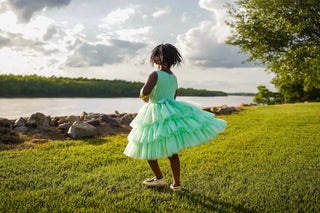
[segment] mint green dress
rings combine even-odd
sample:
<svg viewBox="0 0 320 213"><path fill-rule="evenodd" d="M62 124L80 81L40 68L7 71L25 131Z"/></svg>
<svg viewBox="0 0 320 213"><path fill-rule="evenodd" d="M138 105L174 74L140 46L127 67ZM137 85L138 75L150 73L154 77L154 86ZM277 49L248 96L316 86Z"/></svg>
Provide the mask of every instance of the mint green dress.
<svg viewBox="0 0 320 213"><path fill-rule="evenodd" d="M142 107L135 118L130 124L133 129L128 136L128 143L124 151L125 155L138 159L142 159L152 160L162 158L169 157L181 150L208 142L217 136L217 134L223 132L226 127L226 121L214 118L214 114L204 111L197 107L188 103L177 101L174 98L177 87L177 80L175 74L169 74L163 71L157 71L157 82L149 96L149 102Z"/></svg>

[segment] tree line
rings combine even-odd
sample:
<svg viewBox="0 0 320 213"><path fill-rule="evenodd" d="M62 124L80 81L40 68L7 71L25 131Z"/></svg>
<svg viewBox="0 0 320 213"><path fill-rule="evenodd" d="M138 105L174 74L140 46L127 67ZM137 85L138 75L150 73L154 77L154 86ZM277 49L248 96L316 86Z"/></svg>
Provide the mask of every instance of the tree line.
<svg viewBox="0 0 320 213"><path fill-rule="evenodd" d="M141 82L131 82L120 80L104 80L98 79L76 78L67 78L51 76L52 77L45 77L34 75L29 75L25 76L8 74L10 75L0 75L0 97L137 97L143 85ZM178 90L178 96L226 96L226 93L219 91L200 90L187 88L188 89L180 88Z"/></svg>

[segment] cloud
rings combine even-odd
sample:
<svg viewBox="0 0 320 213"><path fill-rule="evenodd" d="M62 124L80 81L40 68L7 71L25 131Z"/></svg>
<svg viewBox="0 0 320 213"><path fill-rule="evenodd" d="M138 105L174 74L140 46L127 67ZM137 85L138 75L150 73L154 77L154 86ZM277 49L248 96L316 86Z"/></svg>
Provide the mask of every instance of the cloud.
<svg viewBox="0 0 320 213"><path fill-rule="evenodd" d="M199 0L199 5L203 8L212 12L212 19L201 22L195 27L190 29L185 33L177 36L177 44L187 61L195 65L206 67L222 67L226 68L243 67L252 67L253 65L248 63L242 64L242 62L246 60L247 57L238 53L238 48L225 44L225 41L230 34L231 30L225 23L226 17L226 13L225 9L222 9L222 1Z"/></svg>
<svg viewBox="0 0 320 213"><path fill-rule="evenodd" d="M66 66L73 67L101 66L105 64L112 64L124 62L128 57L134 57L136 52L142 48L146 47L146 44L140 43L135 43L114 39L110 39L110 45L98 44L93 44L87 43L83 44L77 49L75 51L71 56L69 56L66 62Z"/></svg>
<svg viewBox="0 0 320 213"><path fill-rule="evenodd" d="M165 7L167 8L157 10L156 12L152 13L152 15L154 18L158 18L165 15L169 14L171 11L172 10L168 7Z"/></svg>
<svg viewBox="0 0 320 213"><path fill-rule="evenodd" d="M19 21L24 22L29 22L34 13L42 10L48 8L61 7L69 5L70 1L72 0L9 0L8 3L9 5L12 9L17 15L19 19Z"/></svg>
<svg viewBox="0 0 320 213"><path fill-rule="evenodd" d="M99 27L102 28L107 28L113 25L118 25L123 23L127 20L133 15L135 14L135 10L132 8L130 8L122 9L119 8L111 12L104 18L103 19L103 24L100 24Z"/></svg>
<svg viewBox="0 0 320 213"><path fill-rule="evenodd" d="M11 40L0 35L0 48L7 46L11 43Z"/></svg>
<svg viewBox="0 0 320 213"><path fill-rule="evenodd" d="M40 52L44 54L45 55L49 55L54 53L58 50L54 49L47 49L44 47L46 43L43 42L38 40L33 40L24 38L22 34L18 33L18 34L8 32L4 32L0 30L0 48L7 47L8 47L13 50L18 51L25 51L25 54L33 55Z"/></svg>
<svg viewBox="0 0 320 213"><path fill-rule="evenodd" d="M58 28L56 26L52 25L48 27L46 33L43 35L42 39L45 41L52 39L54 36L58 34Z"/></svg>
<svg viewBox="0 0 320 213"><path fill-rule="evenodd" d="M140 28L136 29L125 29L116 31L117 37L121 40L123 40L133 42L150 42L153 34L153 30L151 26L147 26L145 27Z"/></svg>

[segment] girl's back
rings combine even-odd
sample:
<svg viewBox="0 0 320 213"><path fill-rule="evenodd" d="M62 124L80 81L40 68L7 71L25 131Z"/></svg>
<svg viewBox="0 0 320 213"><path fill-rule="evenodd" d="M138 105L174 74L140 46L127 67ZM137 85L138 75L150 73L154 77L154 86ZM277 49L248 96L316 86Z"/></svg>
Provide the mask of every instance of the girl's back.
<svg viewBox="0 0 320 213"><path fill-rule="evenodd" d="M166 72L162 71L156 71L157 73L157 82L150 95L149 96L150 100L148 100L152 103L155 103L163 99L174 99L175 93L177 89L177 79L175 75L174 74L170 74Z"/></svg>

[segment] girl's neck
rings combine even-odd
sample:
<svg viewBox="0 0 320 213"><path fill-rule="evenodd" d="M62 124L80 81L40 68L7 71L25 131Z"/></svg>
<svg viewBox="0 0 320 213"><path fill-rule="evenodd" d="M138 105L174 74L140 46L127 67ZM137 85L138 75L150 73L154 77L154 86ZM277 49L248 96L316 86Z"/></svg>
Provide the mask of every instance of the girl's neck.
<svg viewBox="0 0 320 213"><path fill-rule="evenodd" d="M170 68L168 68L165 66L159 66L159 69L170 74L172 74L172 70L171 72Z"/></svg>

